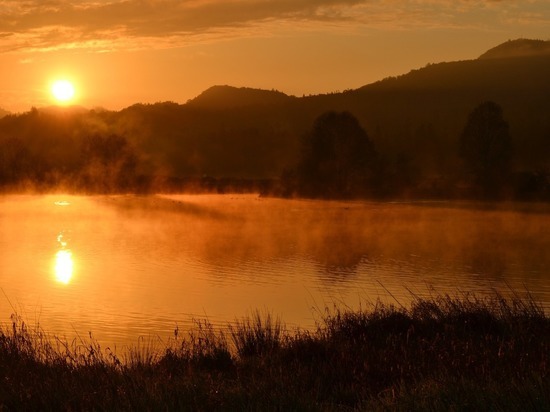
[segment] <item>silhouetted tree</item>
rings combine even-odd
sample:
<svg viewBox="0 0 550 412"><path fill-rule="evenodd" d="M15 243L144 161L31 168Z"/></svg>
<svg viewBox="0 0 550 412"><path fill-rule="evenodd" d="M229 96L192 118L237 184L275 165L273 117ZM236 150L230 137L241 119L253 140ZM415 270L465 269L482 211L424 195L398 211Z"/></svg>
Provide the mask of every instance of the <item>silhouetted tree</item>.
<svg viewBox="0 0 550 412"><path fill-rule="evenodd" d="M487 197L499 196L504 183L509 176L512 152L512 144L508 124L503 118L502 109L499 105L488 100L476 107L470 114L465 127L460 137L460 155L464 160L473 176L476 185L482 190L482 194Z"/></svg>
<svg viewBox="0 0 550 412"><path fill-rule="evenodd" d="M312 130L304 138L301 156L295 175L298 194L315 197L355 197L367 194L369 187L369 182L373 177L374 161L377 155L373 144L365 131L354 116L348 112L337 113L332 111L323 114L315 120Z"/></svg>

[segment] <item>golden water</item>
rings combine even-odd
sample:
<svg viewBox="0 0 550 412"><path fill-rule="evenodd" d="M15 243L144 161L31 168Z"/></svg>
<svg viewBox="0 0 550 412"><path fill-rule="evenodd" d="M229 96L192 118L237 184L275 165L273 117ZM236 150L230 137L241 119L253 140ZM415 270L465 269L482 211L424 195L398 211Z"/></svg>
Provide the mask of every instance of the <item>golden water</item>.
<svg viewBox="0 0 550 412"><path fill-rule="evenodd" d="M105 346L135 344L140 336L155 336L168 340L175 328L186 329L194 319L208 318L213 324L224 325L257 309L272 311L290 327L311 328L326 305L357 307L360 302L382 300L407 305L414 295L472 291L482 294L497 291L529 291L550 308L550 205L503 204L499 205L444 202L386 203L266 199L251 195L104 196L34 195L0 196L0 322L6 324L15 310L30 324L39 324L45 331L70 339L91 333Z"/></svg>

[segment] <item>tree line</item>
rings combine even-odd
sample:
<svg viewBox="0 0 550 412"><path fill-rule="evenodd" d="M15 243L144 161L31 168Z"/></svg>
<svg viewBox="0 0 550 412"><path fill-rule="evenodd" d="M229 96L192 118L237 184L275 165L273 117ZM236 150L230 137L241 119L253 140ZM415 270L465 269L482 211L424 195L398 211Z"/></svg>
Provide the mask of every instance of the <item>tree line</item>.
<svg viewBox="0 0 550 412"><path fill-rule="evenodd" d="M273 131L273 141L262 140L262 133L249 129L243 138L247 143L241 146L221 132L213 136L214 149L206 134L202 140L182 140L177 133L143 139L143 123L133 123L126 117L121 122L133 125L125 128L112 120L114 114L90 112L84 115L52 114L35 109L21 115L11 115L1 120L0 135L0 188L13 191L27 188L44 191L58 189L89 193L102 193L192 190L221 192L230 191L260 191L268 195L320 198L468 198L550 200L550 181L548 170L518 171L514 165L514 154L521 143L513 139L501 106L490 100L473 108L456 140L455 156L461 163L451 174L427 175L421 166L433 156L431 152L422 157L422 139L416 139L417 148L391 156L379 149L355 116L349 111L327 111L316 118L310 128L296 145L295 154L279 178L267 178L259 174L248 178L236 178L224 174L224 165L248 162L260 171L263 155L275 159L271 153L264 153L282 142L276 136L287 138L278 128ZM179 108L173 105L158 107L165 116L177 117ZM215 176L204 173L195 164L214 164L210 169L220 171ZM422 132L426 140L434 134L428 128ZM287 148L276 155L282 158ZM199 150L205 145L208 150Z"/></svg>
<svg viewBox="0 0 550 412"><path fill-rule="evenodd" d="M283 173L278 191L280 195L319 198L353 198L430 197L500 199L539 200L550 199L550 175L547 171L515 172L513 168L514 143L500 105L491 101L485 101L472 110L458 139L458 155L462 161L461 172L453 176L446 176L430 183L422 180L420 173L404 155L390 163L377 152L374 144L356 118L350 112L326 112L317 118L311 130L304 136L299 160L296 166Z"/></svg>
<svg viewBox="0 0 550 412"><path fill-rule="evenodd" d="M86 130L88 126L74 121L64 122L55 117L41 112L33 108L31 111L19 116L10 116L3 121L9 123L6 129L16 131L11 134L5 133L0 138L0 187L6 190L47 190L60 189L93 193L136 192L145 189L151 176L140 174L138 150L130 144L125 137L108 131Z"/></svg>

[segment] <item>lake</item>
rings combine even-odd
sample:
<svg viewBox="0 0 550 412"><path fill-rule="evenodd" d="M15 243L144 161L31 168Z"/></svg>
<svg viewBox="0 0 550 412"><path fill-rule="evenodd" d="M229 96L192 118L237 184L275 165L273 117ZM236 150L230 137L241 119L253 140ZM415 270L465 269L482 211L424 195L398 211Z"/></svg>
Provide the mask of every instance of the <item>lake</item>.
<svg viewBox="0 0 550 412"><path fill-rule="evenodd" d="M495 289L507 294L512 290L530 293L550 309L550 205L541 204L441 202L383 203L270 199L249 195L76 196L57 194L53 195L0 195L0 323L8 326L11 313L18 312L30 326L38 324L49 333L69 339L87 338L90 330L103 347L135 345L140 337L168 340L176 327L183 331L193 325L194 319L205 319L220 326L258 310L280 316L288 328L312 328L325 307L357 307L379 299L385 302L407 305L415 295L424 296L465 291L488 295Z"/></svg>

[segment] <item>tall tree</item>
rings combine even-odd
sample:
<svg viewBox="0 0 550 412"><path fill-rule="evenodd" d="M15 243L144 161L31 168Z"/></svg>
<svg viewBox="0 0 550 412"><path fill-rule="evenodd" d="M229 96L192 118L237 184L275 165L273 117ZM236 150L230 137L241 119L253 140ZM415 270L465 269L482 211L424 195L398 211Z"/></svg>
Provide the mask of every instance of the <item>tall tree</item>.
<svg viewBox="0 0 550 412"><path fill-rule="evenodd" d="M460 155L467 165L476 185L482 190L482 194L487 197L494 197L500 194L504 184L509 176L512 156L512 143L508 123L504 120L501 106L491 101L487 101L476 107L471 113L460 137Z"/></svg>
<svg viewBox="0 0 550 412"><path fill-rule="evenodd" d="M373 144L365 131L354 116L348 112L335 112L331 111L323 114L315 120L312 130L304 138L301 157L296 173L298 191L300 195L316 197L352 197L364 195L368 192L368 184L373 174L373 162L376 157L376 152Z"/></svg>

